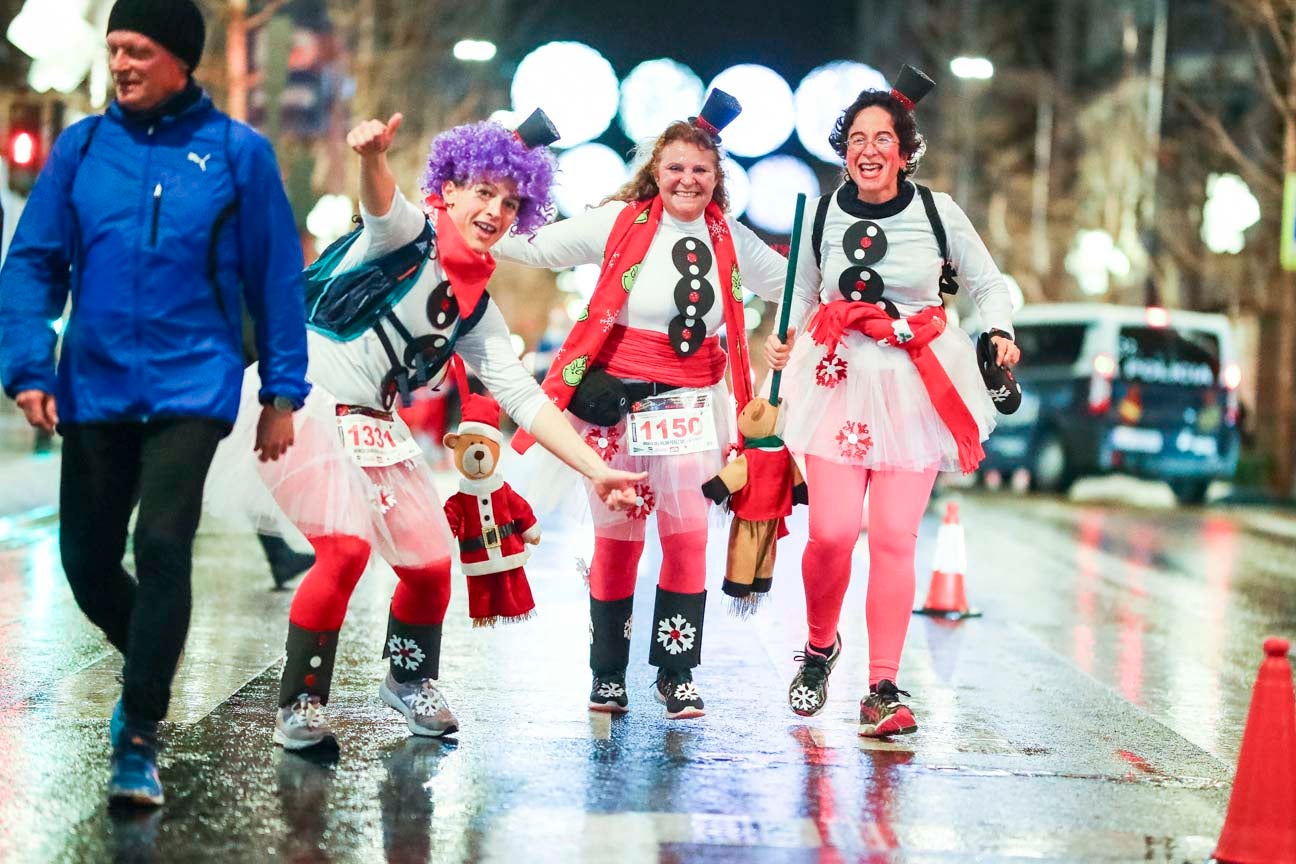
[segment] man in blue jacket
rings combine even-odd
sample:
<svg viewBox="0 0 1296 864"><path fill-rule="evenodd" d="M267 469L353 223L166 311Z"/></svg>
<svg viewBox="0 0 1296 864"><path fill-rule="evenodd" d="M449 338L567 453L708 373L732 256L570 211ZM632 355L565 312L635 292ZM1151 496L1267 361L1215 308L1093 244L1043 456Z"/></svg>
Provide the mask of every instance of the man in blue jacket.
<svg viewBox="0 0 1296 864"><path fill-rule="evenodd" d="M174 673L186 637L191 609L192 542L199 520L203 484L216 446L235 421L243 376L239 291L256 322L262 410L256 444L261 460L277 459L293 442L293 415L308 393L300 244L272 149L261 135L217 110L192 78L206 37L202 16L192 0L119 0L110 12L107 40L116 98L105 113L74 124L59 137L26 206L0 277L0 378L33 426L63 434L60 551L71 588L80 608L126 658L122 696L109 728L113 746L109 800L156 805L164 800L156 766L157 724L167 713ZM140 508L134 536L135 580L122 567L130 514L137 494ZM56 373L54 329L70 295L71 309Z"/></svg>

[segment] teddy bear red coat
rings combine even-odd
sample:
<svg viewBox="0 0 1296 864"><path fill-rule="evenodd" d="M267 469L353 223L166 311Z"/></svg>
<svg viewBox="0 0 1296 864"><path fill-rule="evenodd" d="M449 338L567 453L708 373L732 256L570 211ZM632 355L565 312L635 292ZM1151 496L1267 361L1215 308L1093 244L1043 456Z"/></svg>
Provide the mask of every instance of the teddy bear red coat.
<svg viewBox="0 0 1296 864"><path fill-rule="evenodd" d="M500 477L493 476L480 480L460 479L460 490L445 501L444 510L452 532L458 539L462 569L468 578L469 610L475 624L491 624L498 620L514 620L528 617L534 609L534 602L523 568L530 554L525 542L539 539L540 528L529 504Z"/></svg>

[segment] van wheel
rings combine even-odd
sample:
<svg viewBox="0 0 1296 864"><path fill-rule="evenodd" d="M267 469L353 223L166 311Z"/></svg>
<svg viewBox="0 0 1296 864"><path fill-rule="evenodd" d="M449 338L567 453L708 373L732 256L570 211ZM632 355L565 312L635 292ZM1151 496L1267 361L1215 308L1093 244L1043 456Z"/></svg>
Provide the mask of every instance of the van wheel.
<svg viewBox="0 0 1296 864"><path fill-rule="evenodd" d="M1191 478L1180 478L1167 481L1178 502L1185 505L1199 505L1205 502L1207 491L1210 483L1209 479Z"/></svg>
<svg viewBox="0 0 1296 864"><path fill-rule="evenodd" d="M1068 491L1075 478L1065 446L1060 436L1054 431L1046 434L1036 449L1032 463L1032 487L1038 491L1061 493Z"/></svg>

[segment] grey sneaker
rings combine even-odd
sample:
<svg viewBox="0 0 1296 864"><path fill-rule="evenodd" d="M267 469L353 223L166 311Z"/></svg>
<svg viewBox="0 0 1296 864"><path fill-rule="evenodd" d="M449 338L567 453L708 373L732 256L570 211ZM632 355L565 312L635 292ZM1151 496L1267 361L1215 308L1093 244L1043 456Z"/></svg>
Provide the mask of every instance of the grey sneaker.
<svg viewBox="0 0 1296 864"><path fill-rule="evenodd" d="M402 683L396 681L389 671L380 688L380 697L388 705L403 715L411 732L416 735L431 737L441 737L453 734L458 730L458 722L447 700L437 687L435 679L424 678Z"/></svg>
<svg viewBox="0 0 1296 864"><path fill-rule="evenodd" d="M797 715L808 717L816 715L826 704L828 693L828 678L841 655L841 639L839 634L835 640L831 653L827 655L812 650L808 642L803 651L794 655L794 659L801 661L801 666L789 688L789 705Z"/></svg>
<svg viewBox="0 0 1296 864"><path fill-rule="evenodd" d="M315 749L337 751L338 745L326 718L325 709L318 696L302 693L289 705L277 710L273 739L274 743L289 751L301 751Z"/></svg>

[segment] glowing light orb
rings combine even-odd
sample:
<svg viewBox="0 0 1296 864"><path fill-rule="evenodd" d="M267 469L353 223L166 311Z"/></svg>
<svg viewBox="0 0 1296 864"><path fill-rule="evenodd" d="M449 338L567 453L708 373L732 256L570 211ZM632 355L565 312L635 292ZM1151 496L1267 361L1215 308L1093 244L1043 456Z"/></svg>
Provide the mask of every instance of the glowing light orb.
<svg viewBox="0 0 1296 864"><path fill-rule="evenodd" d="M525 118L536 108L542 106L562 135L554 147L569 148L597 137L605 131L617 112L618 102L618 80L609 62L595 49L578 42L550 42L535 49L519 63L511 85L512 108Z"/></svg>
<svg viewBox="0 0 1296 864"><path fill-rule="evenodd" d="M725 186L729 200L729 215L735 218L739 217L747 210L751 195L751 183L746 170L731 158L726 157L722 161L721 165L725 178Z"/></svg>
<svg viewBox="0 0 1296 864"><path fill-rule="evenodd" d="M627 180L628 172L624 161L613 149L601 144L587 143L562 153L558 158L558 174L553 190L554 198L560 212L566 216L575 215L594 205L613 192Z"/></svg>
<svg viewBox="0 0 1296 864"><path fill-rule="evenodd" d="M793 131L795 117L792 90L784 79L768 67L752 64L741 64L726 69L713 79L708 89L718 88L734 96L744 110L721 134L723 146L731 153L745 157L760 157L783 145Z"/></svg>
<svg viewBox="0 0 1296 864"><path fill-rule="evenodd" d="M657 136L671 122L695 115L701 106L704 92L702 82L690 68L673 60L663 58L643 62L634 68L621 83L619 123L630 140L637 141Z"/></svg>
<svg viewBox="0 0 1296 864"><path fill-rule="evenodd" d="M867 89L889 90L890 86L885 77L873 67L853 61L836 61L813 69L802 80L795 93L795 122L797 135L802 145L814 156L826 162L840 164L841 160L829 144L828 138L843 110L852 103L861 91Z"/></svg>
<svg viewBox="0 0 1296 864"><path fill-rule="evenodd" d="M772 233L789 234L793 227L797 193L805 193L811 206L820 193L820 185L816 174L810 166L795 157L779 155L765 158L753 165L748 172L751 184L751 199L746 211L747 218L756 226Z"/></svg>

